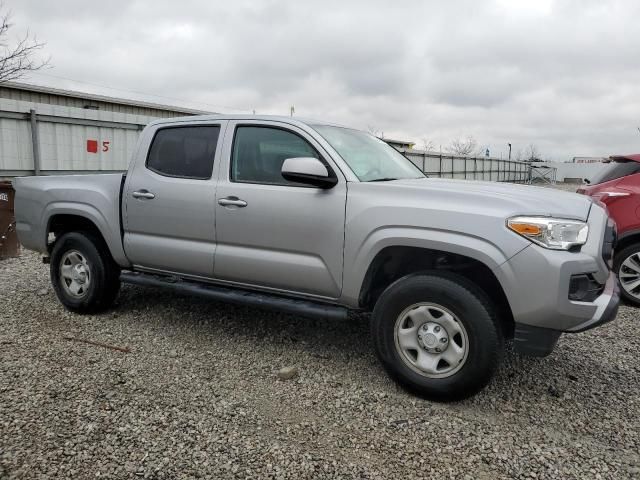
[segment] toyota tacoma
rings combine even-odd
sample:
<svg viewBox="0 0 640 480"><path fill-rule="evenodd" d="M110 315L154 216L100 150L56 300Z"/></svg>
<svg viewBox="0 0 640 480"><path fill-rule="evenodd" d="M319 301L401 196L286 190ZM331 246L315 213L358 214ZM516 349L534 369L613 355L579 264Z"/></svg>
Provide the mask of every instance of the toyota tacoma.
<svg viewBox="0 0 640 480"><path fill-rule="evenodd" d="M347 320L351 311L369 314L374 347L385 370L403 386L424 397L444 401L465 398L484 388L498 367L506 341L512 339L518 352L540 356L549 355L562 332L581 332L614 319L619 303L619 287L610 269L616 232L604 206L583 195L520 185L426 177L412 162L381 140L362 131L326 123L279 117L218 115L157 120L143 129L126 174L47 176L15 178L15 210L19 239L26 248L42 252L50 265L51 282L62 305L77 313L98 312L112 306L122 282L155 287L305 316Z"/></svg>

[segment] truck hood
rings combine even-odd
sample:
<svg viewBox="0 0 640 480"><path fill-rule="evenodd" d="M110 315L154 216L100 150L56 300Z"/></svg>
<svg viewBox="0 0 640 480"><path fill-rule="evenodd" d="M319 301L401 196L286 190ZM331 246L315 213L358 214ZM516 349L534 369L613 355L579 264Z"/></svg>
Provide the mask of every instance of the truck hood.
<svg viewBox="0 0 640 480"><path fill-rule="evenodd" d="M408 194L411 189L419 197L428 191L431 197L439 197L443 200L448 198L456 204L467 203L475 208L484 208L499 210L506 215L525 215L548 216L581 220L586 221L592 204L591 198L582 195L548 188L506 183L434 178L396 180L376 183L390 194L395 190L399 194Z"/></svg>

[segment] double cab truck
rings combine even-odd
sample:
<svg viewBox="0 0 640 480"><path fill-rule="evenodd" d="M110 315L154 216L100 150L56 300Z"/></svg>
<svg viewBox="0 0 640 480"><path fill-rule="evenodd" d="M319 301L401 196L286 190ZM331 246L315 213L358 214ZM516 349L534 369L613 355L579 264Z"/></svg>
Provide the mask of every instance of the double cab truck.
<svg viewBox="0 0 640 480"><path fill-rule="evenodd" d="M15 178L15 210L19 239L26 248L42 252L49 262L52 285L62 305L77 313L98 312L112 306L122 282L157 287L306 316L349 320L351 312L369 314L374 347L385 370L404 387L425 397L446 402L475 394L487 384L498 367L506 341L513 339L516 351L537 356L549 355L562 332L582 332L614 319L619 303L619 287L610 269L616 233L604 207L586 196L529 186L426 177L413 163L381 140L362 131L326 123L282 117L217 115L157 120L143 130L127 173Z"/></svg>

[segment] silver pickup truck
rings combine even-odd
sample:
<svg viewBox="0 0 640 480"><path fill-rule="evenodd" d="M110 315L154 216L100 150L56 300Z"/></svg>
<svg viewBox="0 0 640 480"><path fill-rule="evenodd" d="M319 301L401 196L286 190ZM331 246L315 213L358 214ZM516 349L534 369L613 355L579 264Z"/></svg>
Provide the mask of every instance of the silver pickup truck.
<svg viewBox="0 0 640 480"><path fill-rule="evenodd" d="M113 304L122 282L171 289L186 293L313 317L348 319L350 312L371 313L371 329L376 352L387 372L406 388L434 400L453 400L470 396L485 386L497 369L507 338L524 354L549 355L562 332L580 332L614 319L620 292L610 269L616 231L605 209L585 196L534 187L494 183L428 178L403 155L368 133L325 123L269 116L200 116L151 122L142 133L127 174L83 175L17 178L14 182L17 230L23 246L43 253L50 264L51 280L59 300L67 309L80 313L101 311Z"/></svg>

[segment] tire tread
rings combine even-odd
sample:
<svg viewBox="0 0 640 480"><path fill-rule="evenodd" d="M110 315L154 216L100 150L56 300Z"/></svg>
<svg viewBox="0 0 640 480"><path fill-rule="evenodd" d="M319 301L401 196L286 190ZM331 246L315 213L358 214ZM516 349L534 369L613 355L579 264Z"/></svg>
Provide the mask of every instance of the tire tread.
<svg viewBox="0 0 640 480"><path fill-rule="evenodd" d="M371 324L372 335L377 354L389 374L404 387L420 396L439 401L461 400L475 394L487 384L498 367L502 359L504 350L504 337L499 319L491 301L482 289L466 278L456 273L443 271L424 271L403 277L390 285L382 294L374 307ZM490 354L484 356L485 362L478 377L464 380L466 376L462 371L444 379L430 379L411 372L396 356L395 347L384 329L389 329L390 320L384 317L384 311L405 292L411 289L435 292L435 295L452 295L451 300L462 298L477 304L465 307L474 309L479 308L486 313L488 325L495 327L484 329L481 334L486 344L495 350ZM461 381L452 381L456 377L464 379Z"/></svg>
<svg viewBox="0 0 640 480"><path fill-rule="evenodd" d="M63 234L55 243L51 254L50 268L52 285L61 303L69 310L78 313L97 313L105 310L112 305L119 291L120 285L119 277L120 269L113 259L104 240L93 232L89 231L75 231ZM75 248L85 250L84 254L89 256L96 255L97 261L93 266L92 276L95 283L93 288L88 297L77 300L68 298L58 280L59 259L65 251L65 245L69 242L76 244Z"/></svg>

